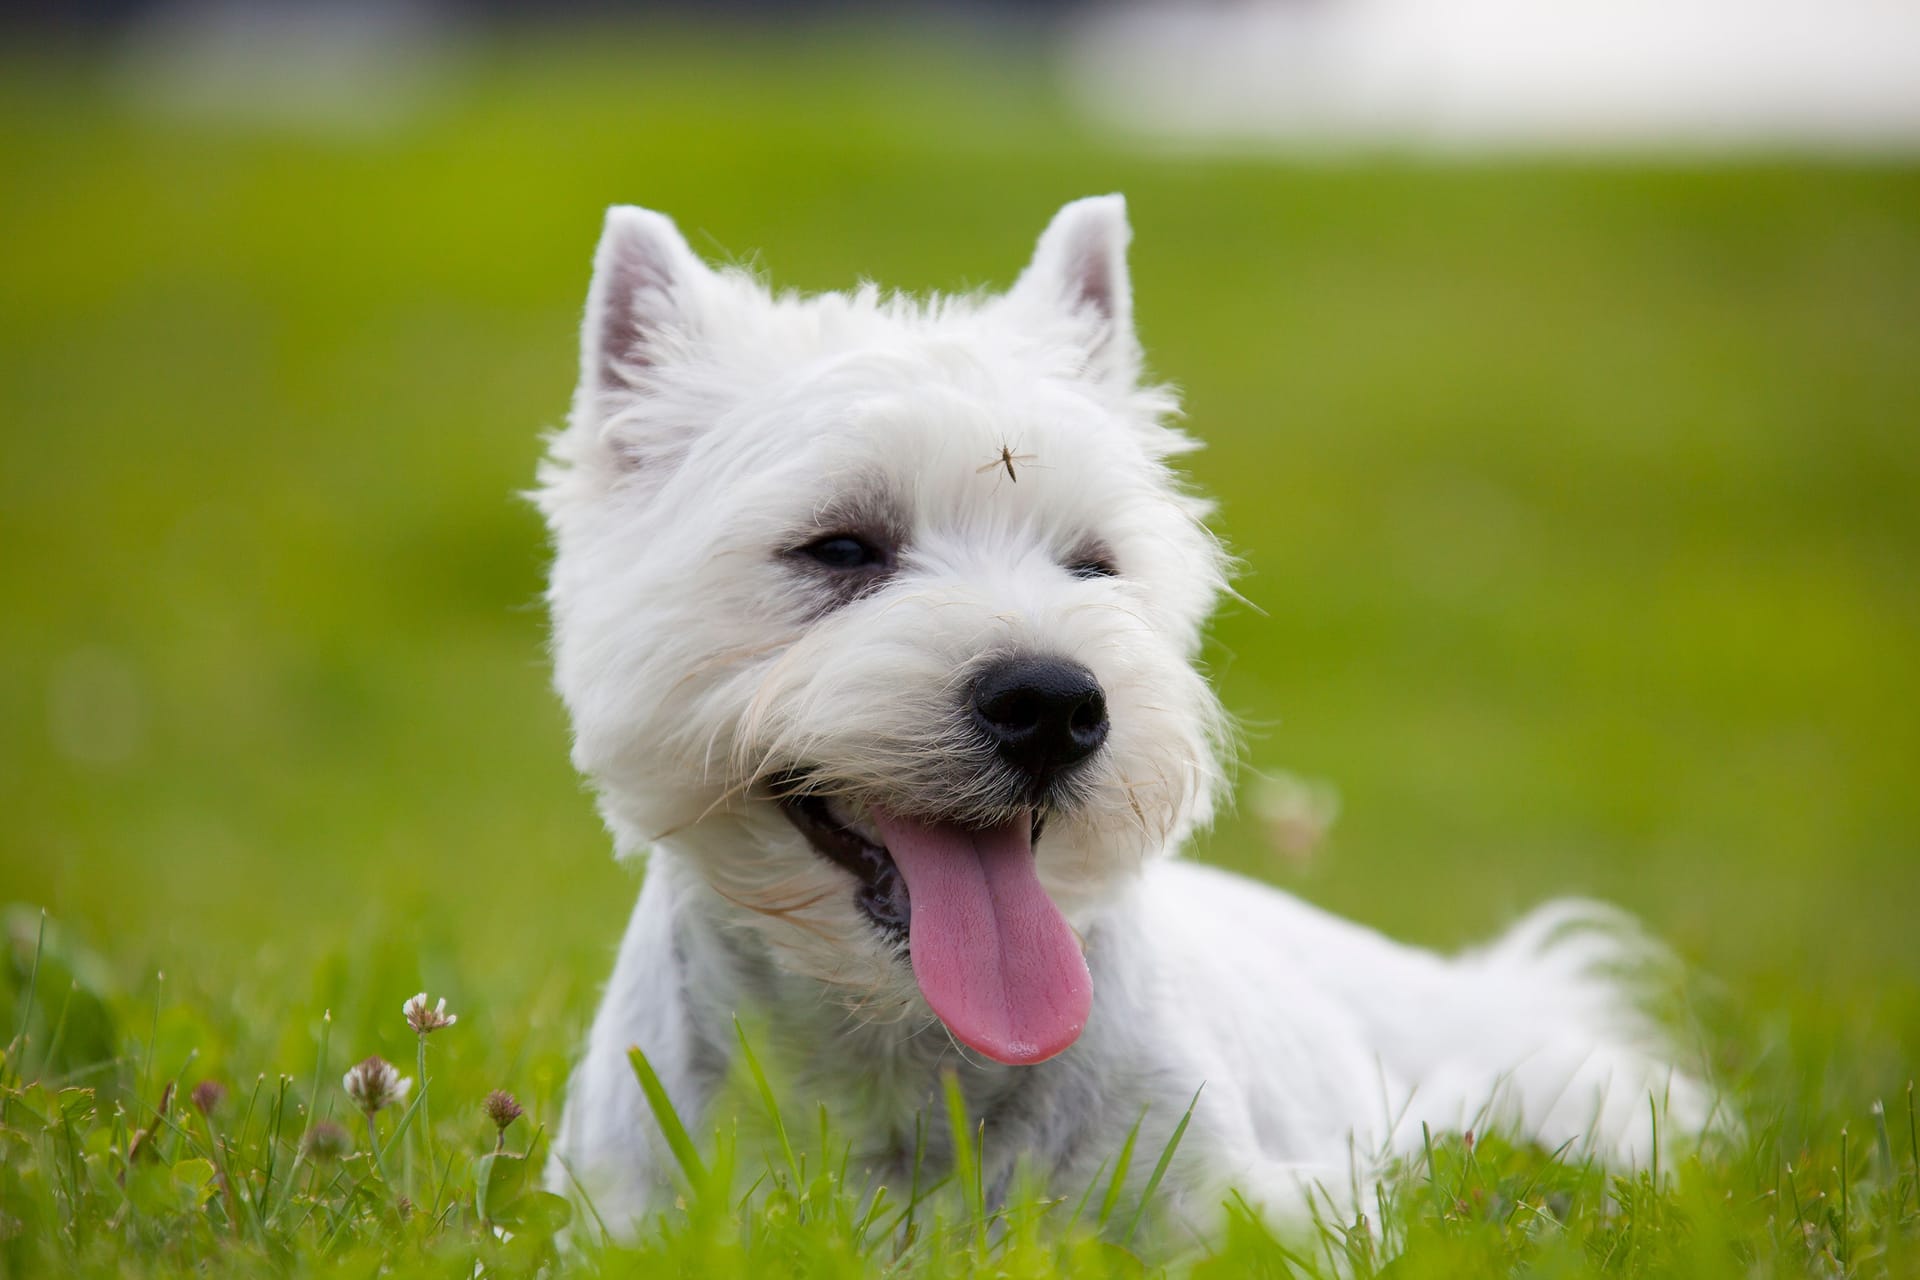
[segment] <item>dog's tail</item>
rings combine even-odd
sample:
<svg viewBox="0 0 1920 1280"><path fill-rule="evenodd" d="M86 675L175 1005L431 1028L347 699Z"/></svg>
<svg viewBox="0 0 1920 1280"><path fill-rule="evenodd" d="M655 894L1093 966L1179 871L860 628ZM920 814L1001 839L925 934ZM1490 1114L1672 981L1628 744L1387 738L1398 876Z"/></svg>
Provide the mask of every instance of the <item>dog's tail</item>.
<svg viewBox="0 0 1920 1280"><path fill-rule="evenodd" d="M1395 1136L1400 1143L1424 1121L1433 1128L1492 1128L1593 1158L1610 1167L1672 1166L1672 1156L1711 1129L1730 1125L1702 1077L1687 1069L1676 1033L1679 965L1629 914L1601 903L1566 898L1532 911L1491 944L1450 961L1451 979L1423 1020L1437 1030L1426 1061L1410 1065L1414 1092Z"/></svg>

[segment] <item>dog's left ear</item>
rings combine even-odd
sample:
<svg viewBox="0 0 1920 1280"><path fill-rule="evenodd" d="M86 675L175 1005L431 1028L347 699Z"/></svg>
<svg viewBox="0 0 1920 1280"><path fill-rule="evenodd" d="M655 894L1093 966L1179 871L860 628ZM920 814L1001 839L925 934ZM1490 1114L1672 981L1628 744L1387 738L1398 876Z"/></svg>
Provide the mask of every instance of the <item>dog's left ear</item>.
<svg viewBox="0 0 1920 1280"><path fill-rule="evenodd" d="M1007 296L1014 302L1080 320L1085 327L1086 371L1097 380L1131 384L1139 375L1140 353L1134 328L1126 249L1131 236L1123 195L1112 194L1078 200L1063 206L1041 236L1032 259Z"/></svg>

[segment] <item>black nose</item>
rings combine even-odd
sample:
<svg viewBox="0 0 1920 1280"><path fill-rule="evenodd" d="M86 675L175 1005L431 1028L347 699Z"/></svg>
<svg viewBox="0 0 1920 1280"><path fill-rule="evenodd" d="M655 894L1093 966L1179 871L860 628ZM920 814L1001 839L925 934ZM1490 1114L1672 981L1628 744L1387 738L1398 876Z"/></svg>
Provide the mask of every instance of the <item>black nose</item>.
<svg viewBox="0 0 1920 1280"><path fill-rule="evenodd" d="M1001 759L1040 782L1089 756L1104 743L1109 727L1103 691L1091 671L1077 663L1054 657L1023 656L1004 659L983 670L973 689L973 718L994 745Z"/></svg>

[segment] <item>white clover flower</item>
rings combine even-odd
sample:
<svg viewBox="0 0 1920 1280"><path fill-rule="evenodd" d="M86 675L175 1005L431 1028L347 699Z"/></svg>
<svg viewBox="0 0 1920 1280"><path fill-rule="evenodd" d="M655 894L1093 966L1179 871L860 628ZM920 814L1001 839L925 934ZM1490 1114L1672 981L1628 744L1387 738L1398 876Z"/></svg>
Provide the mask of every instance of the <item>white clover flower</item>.
<svg viewBox="0 0 1920 1280"><path fill-rule="evenodd" d="M446 1012L446 1002L443 996L432 1009L427 1006L428 994L422 991L404 1003L403 1012L409 1025L417 1035L423 1036L443 1027L450 1026L457 1022L457 1015Z"/></svg>
<svg viewBox="0 0 1920 1280"><path fill-rule="evenodd" d="M389 1106L403 1102L411 1088L412 1079L400 1076L394 1066L375 1054L355 1066L343 1076L343 1087L355 1104L370 1116Z"/></svg>

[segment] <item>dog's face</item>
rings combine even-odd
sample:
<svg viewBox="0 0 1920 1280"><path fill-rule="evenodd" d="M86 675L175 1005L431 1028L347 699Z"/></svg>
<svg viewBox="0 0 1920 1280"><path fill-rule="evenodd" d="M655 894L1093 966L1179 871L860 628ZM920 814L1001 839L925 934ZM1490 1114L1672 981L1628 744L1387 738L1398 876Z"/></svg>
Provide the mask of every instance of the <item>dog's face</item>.
<svg viewBox="0 0 1920 1280"><path fill-rule="evenodd" d="M875 292L775 298L747 274L706 268L663 216L615 208L596 257L574 413L543 471L540 500L556 539L551 590L558 686L574 718L576 764L594 780L623 852L665 841L693 860L740 927L753 930L782 968L811 977L864 1019L938 1015L959 1040L1003 1062L1038 1062L1071 1044L1087 1017L1089 980L1073 924L1207 814L1217 767L1220 710L1193 665L1202 624L1221 586L1221 555L1166 463L1187 442L1165 424L1172 396L1140 384L1124 256L1127 228L1119 198L1069 204L1045 233L1031 265L1007 295L918 303Z"/></svg>

